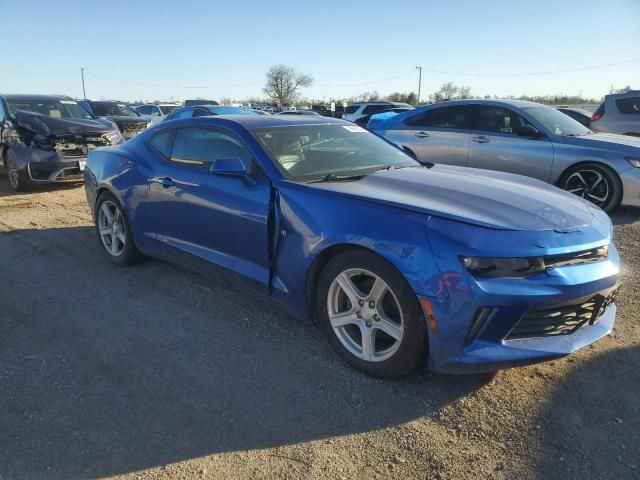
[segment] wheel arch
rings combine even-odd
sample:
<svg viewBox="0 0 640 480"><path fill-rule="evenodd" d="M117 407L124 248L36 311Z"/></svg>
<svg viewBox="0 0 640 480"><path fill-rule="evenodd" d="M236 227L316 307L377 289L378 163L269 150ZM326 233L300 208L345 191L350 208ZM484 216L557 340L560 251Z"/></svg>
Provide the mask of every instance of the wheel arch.
<svg viewBox="0 0 640 480"><path fill-rule="evenodd" d="M348 250L360 250L374 255L397 270L399 274L403 277L413 292L414 290L410 282L403 273L396 263L386 256L375 250L362 245L351 243L338 243L327 247L317 254L307 272L306 291L306 299L308 311L312 320L317 321L316 314L315 293L320 275L327 264L333 257Z"/></svg>
<svg viewBox="0 0 640 480"><path fill-rule="evenodd" d="M560 174L557 181L556 180L555 186L562 188L561 186L567 176L568 172L575 168L583 165L594 164L604 167L613 172L616 176L622 185L619 174L617 172L613 167L605 162L595 159L597 160L583 160L573 163L565 168Z"/></svg>

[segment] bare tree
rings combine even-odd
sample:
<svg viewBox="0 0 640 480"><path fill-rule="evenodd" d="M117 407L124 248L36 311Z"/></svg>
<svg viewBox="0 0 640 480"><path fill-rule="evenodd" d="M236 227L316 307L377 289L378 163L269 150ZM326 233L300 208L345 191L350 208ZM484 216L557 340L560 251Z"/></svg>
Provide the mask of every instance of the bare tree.
<svg viewBox="0 0 640 480"><path fill-rule="evenodd" d="M430 99L435 102L452 99L459 98L457 99L471 98L471 88L467 86L463 86L459 87L452 82L447 82L436 92L434 94L430 95Z"/></svg>
<svg viewBox="0 0 640 480"><path fill-rule="evenodd" d="M310 75L298 72L291 67L280 64L271 67L266 75L266 83L263 92L280 105L292 103L298 97L300 88L311 86L314 78Z"/></svg>

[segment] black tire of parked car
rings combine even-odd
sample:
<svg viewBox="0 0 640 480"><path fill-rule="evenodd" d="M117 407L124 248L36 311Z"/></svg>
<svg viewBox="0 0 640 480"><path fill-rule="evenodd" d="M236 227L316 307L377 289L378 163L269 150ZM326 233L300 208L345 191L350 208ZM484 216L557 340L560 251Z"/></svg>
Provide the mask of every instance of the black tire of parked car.
<svg viewBox="0 0 640 480"><path fill-rule="evenodd" d="M34 184L30 180L26 168L16 169L11 154L11 150L7 149L4 153L7 176L10 187L17 192L22 192L30 190Z"/></svg>
<svg viewBox="0 0 640 480"><path fill-rule="evenodd" d="M315 304L318 322L334 349L354 368L376 378L396 378L406 376L427 361L428 336L425 318L416 296L404 276L389 262L376 254L363 249L355 248L341 252L328 262L320 274L317 284ZM369 362L355 356L344 347L336 335L330 322L328 308L328 297L331 284L341 272L353 268L366 270L382 278L399 302L403 317L404 329L402 340L398 349L390 358L379 362Z"/></svg>
<svg viewBox="0 0 640 480"><path fill-rule="evenodd" d="M620 179L614 170L607 166L596 162L586 162L574 166L570 168L564 173L559 186L565 190L571 190L573 186L569 183L572 176L578 173L585 174L595 172L602 175L602 180L606 182L607 190L606 198L601 202L596 202L587 197L582 197L587 200L591 201L608 213L620 204L622 196L622 184Z"/></svg>
<svg viewBox="0 0 640 480"><path fill-rule="evenodd" d="M100 248L107 257L115 264L121 266L125 266L133 264L141 260L143 257L136 247L134 241L132 230L129 222L120 203L112 193L108 192L102 192L98 198L96 205L94 218L95 220L95 228ZM118 209L123 220L125 237L125 245L123 250L119 255L115 256L110 253L105 246L102 241L99 229L98 216L101 207L105 201L110 201Z"/></svg>

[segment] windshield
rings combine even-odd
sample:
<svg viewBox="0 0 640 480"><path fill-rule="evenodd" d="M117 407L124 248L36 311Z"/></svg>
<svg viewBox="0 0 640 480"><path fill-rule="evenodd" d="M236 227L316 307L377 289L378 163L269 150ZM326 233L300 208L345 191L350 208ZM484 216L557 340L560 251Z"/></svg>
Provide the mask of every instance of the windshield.
<svg viewBox="0 0 640 480"><path fill-rule="evenodd" d="M91 106L93 111L95 115L100 116L126 116L137 117L138 115L132 108L124 104L120 104L113 102L91 102Z"/></svg>
<svg viewBox="0 0 640 480"><path fill-rule="evenodd" d="M164 115L168 115L174 112L178 107L179 106L169 106L161 105L159 107L163 114Z"/></svg>
<svg viewBox="0 0 640 480"><path fill-rule="evenodd" d="M572 118L561 112L553 108L545 106L537 106L533 107L525 107L522 110L530 115L547 129L556 135L569 136L576 136L589 134L591 131Z"/></svg>
<svg viewBox="0 0 640 480"><path fill-rule="evenodd" d="M8 97L7 102L9 111L12 115L17 110L21 110L33 112L53 118L72 119L80 119L93 118L90 113L76 102L72 100L59 100L55 99L47 100L33 100L25 99L13 100Z"/></svg>
<svg viewBox="0 0 640 480"><path fill-rule="evenodd" d="M379 137L356 125L338 125L302 125L287 127L256 128L253 132L260 144L267 150L272 159L287 178L299 181L305 181L319 179L329 175L360 175L391 166L416 166L420 164L400 150Z"/></svg>

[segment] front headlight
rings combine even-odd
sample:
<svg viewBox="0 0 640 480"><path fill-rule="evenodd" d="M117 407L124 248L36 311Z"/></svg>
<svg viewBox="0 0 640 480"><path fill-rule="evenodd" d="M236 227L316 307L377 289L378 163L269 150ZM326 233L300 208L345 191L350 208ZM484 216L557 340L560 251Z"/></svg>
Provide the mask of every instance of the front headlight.
<svg viewBox="0 0 640 480"><path fill-rule="evenodd" d="M150 128L152 126L152 122L150 121L149 121L146 126L146 128Z"/></svg>
<svg viewBox="0 0 640 480"><path fill-rule="evenodd" d="M120 131L116 131L116 132L111 133L106 136L107 140L113 145L117 145L124 142L125 140Z"/></svg>
<svg viewBox="0 0 640 480"><path fill-rule="evenodd" d="M479 257L461 257L462 263L474 277L485 278L510 277L523 277L528 276L545 271L545 263L543 257L515 258L501 258Z"/></svg>
<svg viewBox="0 0 640 480"><path fill-rule="evenodd" d="M640 158L626 157L624 158L630 163L632 167L636 168L640 168Z"/></svg>

